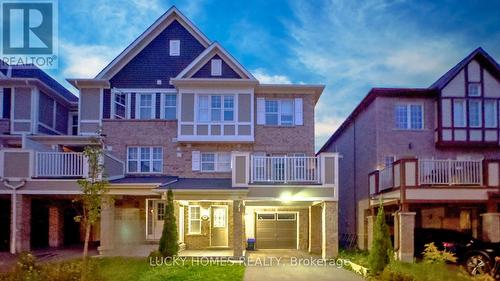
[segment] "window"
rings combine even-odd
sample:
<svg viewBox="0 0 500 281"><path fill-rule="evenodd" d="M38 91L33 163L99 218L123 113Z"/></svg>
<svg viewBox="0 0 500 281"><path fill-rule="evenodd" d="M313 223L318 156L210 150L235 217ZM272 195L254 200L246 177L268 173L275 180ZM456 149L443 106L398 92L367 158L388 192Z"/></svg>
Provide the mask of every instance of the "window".
<svg viewBox="0 0 500 281"><path fill-rule="evenodd" d="M176 97L178 97L174 94L166 94L164 97L164 119L169 120L175 120L176 118L176 109L177 101Z"/></svg>
<svg viewBox="0 0 500 281"><path fill-rule="evenodd" d="M226 215L227 209L226 209L223 207L212 208L213 212L213 227L216 228L222 228L226 227L227 222Z"/></svg>
<svg viewBox="0 0 500 281"><path fill-rule="evenodd" d="M395 157L393 156L386 156L384 159L384 167L388 167L392 166L395 161Z"/></svg>
<svg viewBox="0 0 500 281"><path fill-rule="evenodd" d="M230 122L234 121L234 95L203 95L198 97L198 122Z"/></svg>
<svg viewBox="0 0 500 281"><path fill-rule="evenodd" d="M278 213L277 216L277 220L280 221L295 221L296 219L296 214L294 213Z"/></svg>
<svg viewBox="0 0 500 281"><path fill-rule="evenodd" d="M257 215L257 220L275 220L276 218L276 214L274 213L260 213L258 214Z"/></svg>
<svg viewBox="0 0 500 281"><path fill-rule="evenodd" d="M189 206L189 210L188 219L189 217L188 226L188 233L191 234L200 234L201 232L201 211L200 206Z"/></svg>
<svg viewBox="0 0 500 281"><path fill-rule="evenodd" d="M154 114L153 107L153 95L151 94L140 94L139 97L139 112L138 119L153 119Z"/></svg>
<svg viewBox="0 0 500 281"><path fill-rule="evenodd" d="M286 126L292 126L293 124L293 101L291 100L282 100L281 103L281 113L280 117L281 125Z"/></svg>
<svg viewBox="0 0 500 281"><path fill-rule="evenodd" d="M419 104L399 104L401 105L396 105L395 110L395 125L397 129L419 130L423 129L423 105Z"/></svg>
<svg viewBox="0 0 500 281"><path fill-rule="evenodd" d="M127 95L124 93L114 93L113 105L114 107L114 118L119 119L125 119L127 115L126 116L127 100Z"/></svg>
<svg viewBox="0 0 500 281"><path fill-rule="evenodd" d="M170 40L169 43L169 55L172 56L180 56L180 40Z"/></svg>
<svg viewBox="0 0 500 281"><path fill-rule="evenodd" d="M158 221L162 221L164 220L165 210L165 204L162 202L158 202L157 205L157 219Z"/></svg>
<svg viewBox="0 0 500 281"><path fill-rule="evenodd" d="M71 124L70 129L71 131L71 135L78 135L78 116L75 112L75 114L70 114L71 118Z"/></svg>
<svg viewBox="0 0 500 281"><path fill-rule="evenodd" d="M481 96L481 84L479 83L469 83L468 86L468 95L471 96L476 97Z"/></svg>
<svg viewBox="0 0 500 281"><path fill-rule="evenodd" d="M201 170L207 172L226 172L231 171L231 152L220 152L218 153L206 152L201 154Z"/></svg>
<svg viewBox="0 0 500 281"><path fill-rule="evenodd" d="M277 100L269 99L264 101L265 119L265 125L288 126L294 125L294 103L293 99L289 99Z"/></svg>
<svg viewBox="0 0 500 281"><path fill-rule="evenodd" d="M493 128L497 127L497 101L495 100L485 100L484 105L484 111L485 127L488 128Z"/></svg>
<svg viewBox="0 0 500 281"><path fill-rule="evenodd" d="M482 122L481 117L482 119L481 108L481 101L475 100L469 100L469 126L472 127L481 127Z"/></svg>
<svg viewBox="0 0 500 281"><path fill-rule="evenodd" d="M278 109L278 100L266 100L265 103L265 124L268 125L278 125L279 121L278 116L279 118Z"/></svg>
<svg viewBox="0 0 500 281"><path fill-rule="evenodd" d="M453 123L454 127L465 127L465 101L463 100L454 100L453 103Z"/></svg>
<svg viewBox="0 0 500 281"><path fill-rule="evenodd" d="M214 76L221 76L222 74L222 60L218 59L212 59L211 62L211 75Z"/></svg>
<svg viewBox="0 0 500 281"><path fill-rule="evenodd" d="M163 152L161 147L129 147L128 150L127 162L128 172L131 173L161 173L163 164Z"/></svg>

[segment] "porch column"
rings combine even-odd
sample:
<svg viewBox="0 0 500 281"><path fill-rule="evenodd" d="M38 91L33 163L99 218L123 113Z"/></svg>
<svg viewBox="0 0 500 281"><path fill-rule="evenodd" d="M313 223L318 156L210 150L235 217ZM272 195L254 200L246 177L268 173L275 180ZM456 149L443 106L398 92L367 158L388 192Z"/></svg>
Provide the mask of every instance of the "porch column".
<svg viewBox="0 0 500 281"><path fill-rule="evenodd" d="M31 237L31 198L25 195L13 193L11 203L11 241L10 252L14 254L19 253L25 251L30 251Z"/></svg>
<svg viewBox="0 0 500 281"><path fill-rule="evenodd" d="M415 220L416 212L398 212L395 216L395 242L396 258L401 261L406 262L413 262L414 258L414 236Z"/></svg>
<svg viewBox="0 0 500 281"><path fill-rule="evenodd" d="M100 255L109 255L114 249L114 244L115 234L114 236L115 228L115 204L114 199L110 196L104 196L102 200L101 206L100 229L100 245L98 248Z"/></svg>
<svg viewBox="0 0 500 281"><path fill-rule="evenodd" d="M373 241L373 232L376 219L376 216L371 215L366 217L367 223L367 250L371 250L372 245Z"/></svg>
<svg viewBox="0 0 500 281"><path fill-rule="evenodd" d="M245 211L245 206L243 205L243 201L239 200L234 200L233 203L233 257L243 257L243 248L245 236L244 233L244 218L243 218Z"/></svg>
<svg viewBox="0 0 500 281"><path fill-rule="evenodd" d="M482 224L483 240L496 243L496 242L500 242L500 213L485 213L480 215L482 218Z"/></svg>
<svg viewBox="0 0 500 281"><path fill-rule="evenodd" d="M322 255L323 259L332 258L338 256L338 202L329 201L327 202L323 202L322 215Z"/></svg>
<svg viewBox="0 0 500 281"><path fill-rule="evenodd" d="M49 246L52 247L59 247L63 245L64 237L63 226L64 228L64 219L60 208L56 206L53 206L49 207Z"/></svg>
<svg viewBox="0 0 500 281"><path fill-rule="evenodd" d="M313 254L322 254L322 208L321 204L317 204L309 207L309 252Z"/></svg>

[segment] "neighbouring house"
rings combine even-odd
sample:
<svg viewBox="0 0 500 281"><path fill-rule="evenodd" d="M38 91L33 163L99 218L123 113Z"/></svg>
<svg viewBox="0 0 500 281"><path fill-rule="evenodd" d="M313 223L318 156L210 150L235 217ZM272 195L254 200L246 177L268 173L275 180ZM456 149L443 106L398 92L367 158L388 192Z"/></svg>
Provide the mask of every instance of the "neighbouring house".
<svg viewBox="0 0 500 281"><path fill-rule="evenodd" d="M338 170L338 154L327 152L314 156L314 108L323 90L323 85L286 85L262 84L217 42L211 41L173 6L134 41L93 79L67 79L79 92L77 123L77 136L59 136L50 139L33 132L31 136L5 135L5 139L18 138L19 148L2 150L2 179L10 185L1 187L7 195L22 203L12 210L17 220L12 236L22 240L11 250L20 251L30 249L30 239L25 233L43 233L45 245L60 246L72 233L61 229L66 229L65 208L52 204L45 220L27 222L28 213L35 217L35 201L53 202L57 199L80 194L75 178L85 178L88 164L80 150L93 137L100 137L104 143L105 153L103 161L110 187L102 206L101 224L93 231L92 241L99 241L99 252L104 255L138 254L145 247L157 244L162 232L166 191L173 189L180 244L183 250L200 250L223 249L236 257L244 255L247 239L254 237L257 249L294 249L332 257L338 254L337 216ZM22 174L7 161L22 152L29 156L20 167L31 167ZM52 151L40 151L39 146L48 142Z"/></svg>
<svg viewBox="0 0 500 281"><path fill-rule="evenodd" d="M11 65L1 62L0 72L0 175L2 183L0 183L0 250L5 251L27 250L33 248L74 244L80 242L80 229L73 219L77 212L70 201L74 198L67 196L66 184L77 185L65 181L63 176L58 182L50 179L57 175L43 161L55 161L55 155L64 151L69 158L80 156L69 151L81 151L83 147L82 139L77 136L78 126L78 98L43 71L32 65ZM67 233L65 240L58 240L52 237L55 232ZM57 217L53 216L56 206L62 211ZM49 219L52 226L56 225L61 226L56 229L49 227ZM72 138L71 146L63 145ZM61 227L64 220L65 226Z"/></svg>
<svg viewBox="0 0 500 281"><path fill-rule="evenodd" d="M339 233L343 244L356 237L358 247L362 249L370 248L372 229L374 221L374 209L382 198L386 210L391 214L388 218L394 238L398 258L409 261L414 257L414 228L443 228L467 232L478 238L500 242L499 186L500 144L499 126L500 68L497 62L479 47L440 78L428 88L373 88L318 152L338 152L342 157L339 164Z"/></svg>

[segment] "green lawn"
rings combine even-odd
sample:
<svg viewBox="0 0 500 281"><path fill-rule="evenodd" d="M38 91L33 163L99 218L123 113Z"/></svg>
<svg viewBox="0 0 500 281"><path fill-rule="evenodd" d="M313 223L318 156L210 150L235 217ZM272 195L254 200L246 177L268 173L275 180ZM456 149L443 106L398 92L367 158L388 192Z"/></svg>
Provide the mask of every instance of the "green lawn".
<svg viewBox="0 0 500 281"><path fill-rule="evenodd" d="M183 264L174 265L170 264L155 266L151 266L148 260L144 258L140 259L136 258L96 258L91 260L90 265L91 270L87 280L98 281L161 281L165 280L180 281L238 281L243 279L245 269L244 265L234 264L210 265L202 265L187 259ZM65 262L51 263L46 263L35 266L36 270L26 269L22 270L18 269L9 274L0 274L0 280L17 281L25 280L36 281L48 280L55 281L63 281L78 280L81 272L81 260L74 260Z"/></svg>

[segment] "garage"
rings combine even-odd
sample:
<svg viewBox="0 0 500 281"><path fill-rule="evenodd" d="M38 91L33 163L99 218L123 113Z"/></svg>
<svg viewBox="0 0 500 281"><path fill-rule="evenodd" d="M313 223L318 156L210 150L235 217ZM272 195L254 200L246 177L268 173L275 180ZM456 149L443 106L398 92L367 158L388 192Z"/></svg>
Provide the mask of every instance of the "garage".
<svg viewBox="0 0 500 281"><path fill-rule="evenodd" d="M297 249L297 228L298 224L297 219L297 213L293 212L268 212L264 213L256 213L256 249Z"/></svg>

